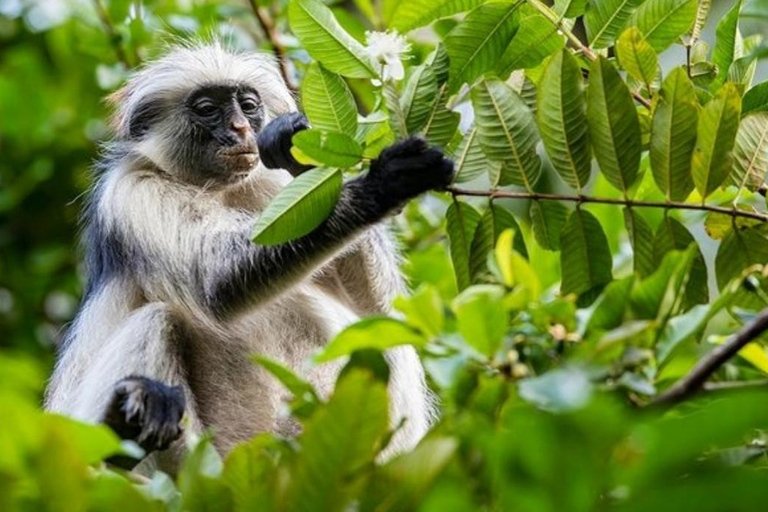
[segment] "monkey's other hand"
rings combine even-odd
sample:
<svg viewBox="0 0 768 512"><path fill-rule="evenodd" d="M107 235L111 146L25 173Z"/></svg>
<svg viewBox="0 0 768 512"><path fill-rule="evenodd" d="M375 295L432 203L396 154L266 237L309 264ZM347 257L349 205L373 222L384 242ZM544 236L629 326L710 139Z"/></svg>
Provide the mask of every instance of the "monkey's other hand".
<svg viewBox="0 0 768 512"><path fill-rule="evenodd" d="M257 141L260 159L267 168L274 169L286 169L295 177L312 168L312 166L304 165L296 161L290 152L293 135L310 127L308 121L304 115L298 112L293 112L276 118L264 127L258 134Z"/></svg>
<svg viewBox="0 0 768 512"><path fill-rule="evenodd" d="M378 158L372 162L366 180L379 201L388 209L397 208L407 201L429 190L440 190L446 188L452 181L454 169L453 161L445 157L441 149L429 146L423 138L411 137L394 144L383 151Z"/></svg>
<svg viewBox="0 0 768 512"><path fill-rule="evenodd" d="M105 414L104 423L114 430L121 438L137 442L147 453L167 449L171 443L180 438L182 431L180 423L183 416L186 404L183 388L176 386L170 386L145 377L131 376L118 381L114 388L112 397Z"/></svg>

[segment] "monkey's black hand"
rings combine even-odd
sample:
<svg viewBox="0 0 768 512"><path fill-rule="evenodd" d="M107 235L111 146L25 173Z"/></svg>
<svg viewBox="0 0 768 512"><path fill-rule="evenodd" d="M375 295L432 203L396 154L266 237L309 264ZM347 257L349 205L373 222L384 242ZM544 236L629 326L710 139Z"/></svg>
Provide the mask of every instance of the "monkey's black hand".
<svg viewBox="0 0 768 512"><path fill-rule="evenodd" d="M429 146L423 138L411 137L395 144L384 150L377 159L372 162L370 170L364 178L369 189L375 196L380 205L388 211L400 206L409 200L429 190L439 190L448 186L452 180L454 168L453 162L445 157L439 148Z"/></svg>
<svg viewBox="0 0 768 512"><path fill-rule="evenodd" d="M313 167L301 164L294 159L290 152L293 135L301 131L310 128L307 119L302 113L296 112L280 116L269 123L258 133L257 143L261 160L268 169L286 169L295 177Z"/></svg>
<svg viewBox="0 0 768 512"><path fill-rule="evenodd" d="M186 404L183 389L177 386L169 386L157 381L143 377L131 376L116 382L112 397L105 414L104 423L111 428L123 439L136 441L147 453L166 449L181 436L182 430L180 424Z"/></svg>

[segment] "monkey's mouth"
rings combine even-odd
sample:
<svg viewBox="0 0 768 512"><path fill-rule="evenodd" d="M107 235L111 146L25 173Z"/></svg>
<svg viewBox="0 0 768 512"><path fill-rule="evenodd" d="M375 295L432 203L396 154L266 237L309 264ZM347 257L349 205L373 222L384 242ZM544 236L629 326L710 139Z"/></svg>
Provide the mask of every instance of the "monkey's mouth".
<svg viewBox="0 0 768 512"><path fill-rule="evenodd" d="M226 162L236 171L243 172L251 170L258 162L258 154L255 149L247 148L240 148L221 153Z"/></svg>

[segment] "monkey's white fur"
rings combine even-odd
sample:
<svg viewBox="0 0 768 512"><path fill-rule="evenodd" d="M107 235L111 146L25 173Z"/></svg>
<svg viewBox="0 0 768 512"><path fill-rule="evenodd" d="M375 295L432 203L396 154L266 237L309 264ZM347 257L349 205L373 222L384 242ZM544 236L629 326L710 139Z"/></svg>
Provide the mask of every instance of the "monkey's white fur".
<svg viewBox="0 0 768 512"><path fill-rule="evenodd" d="M291 178L287 171L269 170L259 164L244 181L226 188L199 188L177 181L166 134L178 120L164 118L154 134L131 147L129 153L99 177L96 213L107 228L130 234L146 256L169 263L159 272L110 278L89 295L69 333L67 342L49 386L46 408L92 422L101 421L117 381L132 374L183 386L187 397L188 436L209 427L216 431L215 444L223 453L257 432L268 431L296 434L296 424L280 415L287 392L268 374L250 362L249 355L256 352L283 363L307 377L325 397L331 391L341 363L311 366L307 359L343 328L366 314L387 313L392 298L404 291L396 250L387 229L380 225L366 230L346 246L280 290L272 290L244 312L222 321L206 310L192 291L193 258L214 234L249 230L259 212ZM210 83L246 83L256 88L265 104L267 119L297 109L272 60L260 54L232 54L217 44L201 47L179 48L136 74L115 98L118 109L114 121L118 139L127 137L131 117L143 97L160 95L179 103L193 88ZM392 425L408 420L394 438L390 453L410 448L423 436L429 426L431 406L422 368L412 348L405 346L388 352L391 369L390 393ZM183 443L178 442L172 450L152 456L145 470L155 463L173 472ZM212 252L202 265L213 267L221 264L219 253Z"/></svg>

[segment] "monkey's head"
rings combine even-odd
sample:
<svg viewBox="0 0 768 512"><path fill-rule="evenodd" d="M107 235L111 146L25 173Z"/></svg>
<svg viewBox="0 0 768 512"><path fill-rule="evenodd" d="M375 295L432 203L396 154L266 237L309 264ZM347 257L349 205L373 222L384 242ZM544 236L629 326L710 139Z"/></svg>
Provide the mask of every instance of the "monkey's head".
<svg viewBox="0 0 768 512"><path fill-rule="evenodd" d="M175 48L163 57L145 66L129 80L125 86L109 98L116 107L113 123L118 141L130 143L133 151L150 160L162 171L195 185L224 185L236 182L249 174L259 163L256 135L267 122L281 114L296 110L295 102L272 59L264 54L230 52L215 42L211 45Z"/></svg>

